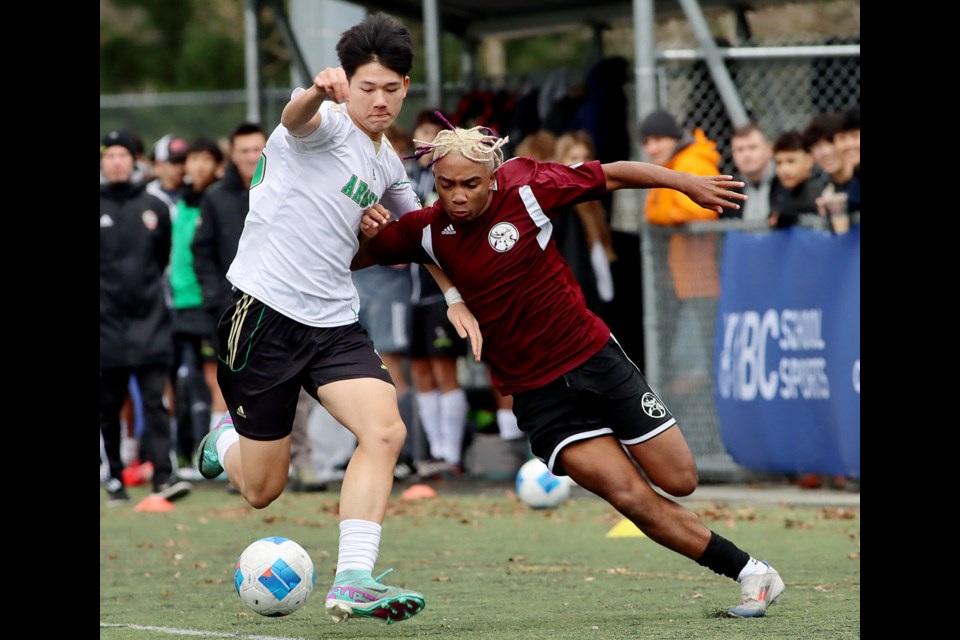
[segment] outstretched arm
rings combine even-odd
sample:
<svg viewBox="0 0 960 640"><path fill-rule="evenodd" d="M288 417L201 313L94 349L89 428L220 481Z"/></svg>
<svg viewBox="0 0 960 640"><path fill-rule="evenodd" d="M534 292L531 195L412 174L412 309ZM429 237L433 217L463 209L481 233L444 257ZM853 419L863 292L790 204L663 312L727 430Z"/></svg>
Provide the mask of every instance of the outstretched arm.
<svg viewBox="0 0 960 640"><path fill-rule="evenodd" d="M343 67L332 68L328 67L315 76L313 85L305 90L296 90L293 96L284 108L281 117L281 122L294 137L305 137L320 127L321 119L319 108L323 101L330 98L339 103L345 102L348 97L348 82Z"/></svg>
<svg viewBox="0 0 960 640"><path fill-rule="evenodd" d="M628 188L671 188L683 193L699 206L721 213L724 208L740 208L736 201L743 201L747 199L746 195L732 190L744 187L744 182L734 181L730 175L706 176L699 176L666 168L651 163L627 161L621 161L601 165L607 181L606 186L607 191Z"/></svg>

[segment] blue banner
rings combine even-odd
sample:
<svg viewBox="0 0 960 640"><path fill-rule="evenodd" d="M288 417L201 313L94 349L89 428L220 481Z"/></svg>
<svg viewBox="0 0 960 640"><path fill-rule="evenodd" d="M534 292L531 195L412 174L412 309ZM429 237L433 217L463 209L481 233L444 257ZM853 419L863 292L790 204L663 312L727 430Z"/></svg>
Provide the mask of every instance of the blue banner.
<svg viewBox="0 0 960 640"><path fill-rule="evenodd" d="M732 232L727 235L721 269L721 291L717 318L715 394L722 441L736 462L751 470L781 472L817 472L860 478L860 225L856 225L844 236L797 228L769 233Z"/></svg>

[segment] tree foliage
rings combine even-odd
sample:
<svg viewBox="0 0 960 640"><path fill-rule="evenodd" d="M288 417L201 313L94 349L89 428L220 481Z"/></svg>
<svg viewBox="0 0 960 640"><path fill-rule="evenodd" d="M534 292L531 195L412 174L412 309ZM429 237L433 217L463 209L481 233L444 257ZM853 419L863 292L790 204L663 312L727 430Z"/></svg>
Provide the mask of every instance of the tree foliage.
<svg viewBox="0 0 960 640"><path fill-rule="evenodd" d="M100 0L100 93L233 89L244 86L244 56L242 3L237 0Z"/></svg>

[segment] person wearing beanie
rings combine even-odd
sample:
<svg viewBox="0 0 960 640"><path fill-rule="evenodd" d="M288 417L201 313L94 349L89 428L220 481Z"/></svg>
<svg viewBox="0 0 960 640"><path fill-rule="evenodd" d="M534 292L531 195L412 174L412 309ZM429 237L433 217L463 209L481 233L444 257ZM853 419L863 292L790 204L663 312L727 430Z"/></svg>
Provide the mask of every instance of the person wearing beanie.
<svg viewBox="0 0 960 640"><path fill-rule="evenodd" d="M106 134L101 142L101 155L107 151L111 146L119 146L127 150L135 160L139 156L142 148L140 143L136 137L129 132L121 130L113 130Z"/></svg>
<svg viewBox="0 0 960 640"><path fill-rule="evenodd" d="M639 133L642 140L654 136L673 138L678 140L684 136L676 121L671 114L664 110L656 110L647 116L640 125Z"/></svg>
<svg viewBox="0 0 960 640"><path fill-rule="evenodd" d="M130 131L117 129L107 133L101 141L100 154L102 159L109 147L118 147L127 151L134 158L134 170L129 179L134 182L145 181L150 174L150 168L143 158L143 145L139 137ZM103 167L101 162L100 184L108 182L102 171Z"/></svg>
<svg viewBox="0 0 960 640"><path fill-rule="evenodd" d="M140 148L135 137L123 131L111 131L101 142L100 169L100 428L107 471L104 480L109 507L130 502L122 481L121 434L120 413L127 396L131 376L135 376L142 400L144 419L144 432L140 442L140 459L153 465L153 492L170 501L190 492L191 484L177 481L171 462L171 431L169 417L163 403L163 394L173 356L171 322L164 296L163 278L170 254L171 226L169 211L165 203L145 192L144 183L136 178L136 158Z"/></svg>
<svg viewBox="0 0 960 640"><path fill-rule="evenodd" d="M681 305L677 323L663 327L665 344L671 344L666 387L679 393L708 391L713 326L704 319L714 317L709 308L716 304L719 293L719 282L715 234L698 234L678 230L670 237L667 258L675 294ZM660 109L648 115L640 125L642 147L650 162L667 168L700 176L719 175L720 155L714 142L708 139L702 129L697 128L691 133L683 132L672 115ZM718 211L699 206L684 194L673 189L650 189L644 211L646 219L652 225L672 226L718 219Z"/></svg>

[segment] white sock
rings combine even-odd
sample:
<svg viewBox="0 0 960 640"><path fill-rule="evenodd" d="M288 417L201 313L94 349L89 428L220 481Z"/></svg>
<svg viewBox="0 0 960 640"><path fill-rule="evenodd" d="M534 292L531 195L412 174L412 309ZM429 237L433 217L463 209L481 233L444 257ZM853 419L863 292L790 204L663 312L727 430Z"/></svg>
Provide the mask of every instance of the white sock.
<svg viewBox="0 0 960 640"><path fill-rule="evenodd" d="M440 406L440 390L433 390L428 392L416 394L419 419L424 432L426 434L431 456L438 459L442 458L443 453L442 444L443 437Z"/></svg>
<svg viewBox="0 0 960 640"><path fill-rule="evenodd" d="M501 438L505 440L513 440L522 438L526 435L519 429L517 419L515 415L511 409L502 408L497 410L497 422Z"/></svg>
<svg viewBox="0 0 960 640"><path fill-rule="evenodd" d="M229 448L238 443L239 439L239 436L235 430L231 428L223 432L218 438L216 443L217 453L221 466L225 466L224 462Z"/></svg>
<svg viewBox="0 0 960 640"><path fill-rule="evenodd" d="M769 570L769 566L764 562L758 561L751 556L748 562L741 571L737 579L739 581L748 576L758 574L764 574Z"/></svg>
<svg viewBox="0 0 960 640"><path fill-rule="evenodd" d="M444 447L442 458L446 461L455 464L460 464L468 407L466 391L462 387L440 395L441 428L443 433L442 440Z"/></svg>
<svg viewBox="0 0 960 640"><path fill-rule="evenodd" d="M382 526L374 522L356 519L348 519L340 522L339 526L340 530L337 573L348 570L360 570L372 572L377 559L382 530Z"/></svg>

